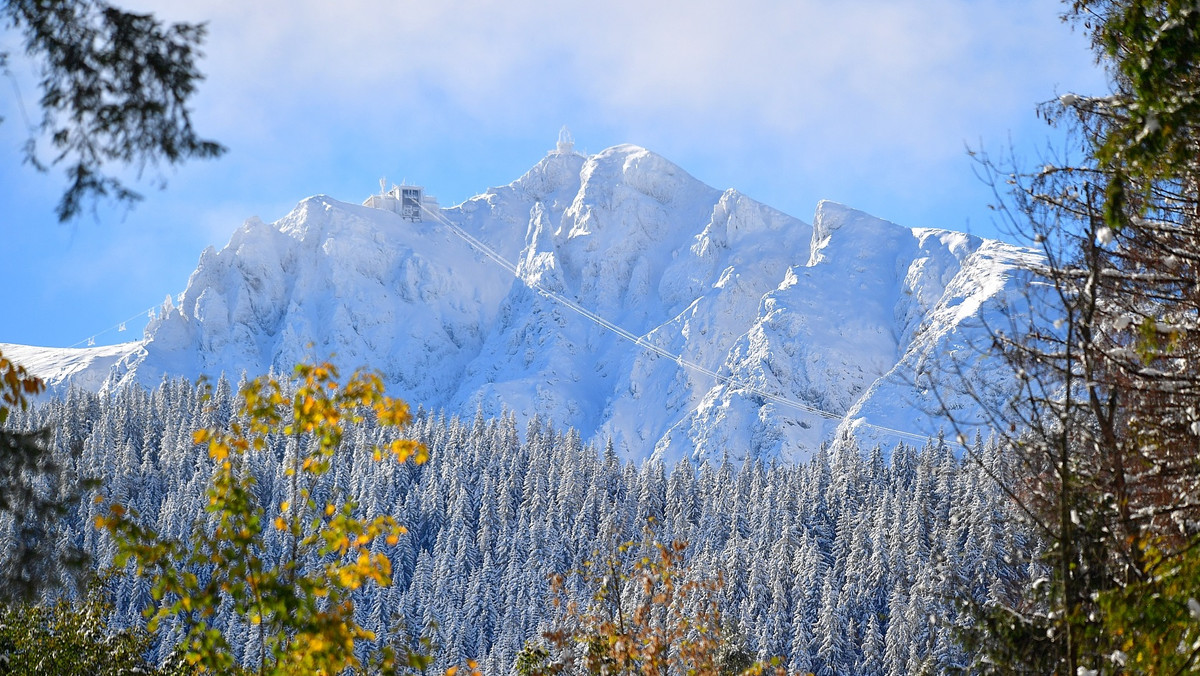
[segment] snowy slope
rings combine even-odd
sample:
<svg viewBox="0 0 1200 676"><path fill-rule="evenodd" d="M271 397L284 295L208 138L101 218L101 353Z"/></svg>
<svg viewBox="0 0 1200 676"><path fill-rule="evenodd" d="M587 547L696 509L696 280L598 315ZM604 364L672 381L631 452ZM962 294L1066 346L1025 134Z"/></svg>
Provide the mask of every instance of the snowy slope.
<svg viewBox="0 0 1200 676"><path fill-rule="evenodd" d="M49 392L60 392L69 384L94 391L102 388L115 363L135 353L141 346L141 342L136 341L116 345L82 348L52 348L0 343L0 353L12 361L25 367L29 372L42 378Z"/></svg>
<svg viewBox="0 0 1200 676"><path fill-rule="evenodd" d="M812 226L737 193L711 189L665 159L636 146L617 146L592 157L554 151L517 181L412 224L389 211L311 197L275 224L249 220L222 250L205 250L178 306L167 304L148 327L143 345L115 357L105 387L130 382L155 385L164 374L197 375L285 370L304 357L333 358L347 369L365 364L381 371L395 392L414 402L467 415L513 411L522 419L537 414L601 442L609 437L631 457L754 456L801 460L842 426L867 440L892 444L898 439L863 422L926 434L939 424L919 410L932 402L915 375L960 357L972 368L965 346L980 339L979 320L996 310L1016 288L1012 266L1030 254L1015 247L947 231L901 227L834 203L820 203ZM516 266L519 280L453 231L458 228ZM636 336L639 346L564 305L559 296ZM719 372L719 379L687 367L689 363Z"/></svg>
<svg viewBox="0 0 1200 676"><path fill-rule="evenodd" d="M669 456L678 448L695 448L698 454L712 454L727 450L736 457L767 455L799 461L823 441L839 438L842 431L852 431L862 447L913 440L910 435L934 436L948 424L937 414L944 399L960 410L955 419L974 418L964 410L977 404L954 393L960 372L975 377L977 368L1003 379L1001 365L978 357L980 348L990 343L984 321L996 318L1019 292L1017 265L1030 262L1034 254L1010 245L943 230L905 228L831 202L822 202L817 208L810 256L806 264L790 267L781 285L763 297L758 317L730 351L724 364L736 383L712 388L698 408L676 425L655 450ZM746 391L745 384L819 410L814 413Z"/></svg>

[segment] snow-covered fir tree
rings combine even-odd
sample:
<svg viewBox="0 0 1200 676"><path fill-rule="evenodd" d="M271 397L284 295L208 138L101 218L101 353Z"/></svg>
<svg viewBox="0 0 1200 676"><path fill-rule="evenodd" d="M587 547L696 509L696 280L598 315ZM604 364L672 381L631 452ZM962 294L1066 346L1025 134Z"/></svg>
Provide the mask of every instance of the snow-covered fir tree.
<svg viewBox="0 0 1200 676"><path fill-rule="evenodd" d="M393 546L375 545L393 560L393 587L363 589L356 599L365 626L396 645L428 635L437 649L438 668L476 659L488 674L509 674L517 652L551 622L550 575L564 574L572 591L587 597L583 575L571 575L587 561L614 551L620 542L650 537L687 542L688 567L698 575L723 574L721 604L731 628L758 658L780 655L792 670L829 674L909 674L924 668L939 672L969 662L955 641L956 598L967 594L977 603L1012 592L1028 576L1025 535L1011 530L1005 499L986 475L996 467L958 459L943 439L864 452L850 445L824 449L803 465L682 461L672 468L650 461L637 465L620 462L613 450L585 446L576 434L534 417L522 435L514 418L461 420L419 410L405 434L428 445L433 459L423 467L372 463L365 449L384 440L383 431L366 422L347 436L348 446L319 492L355 502L368 516L391 514L410 531ZM191 443L194 428L230 421L235 388L222 378L206 401L201 388L184 380L166 380L152 393L134 387L103 396L76 390L13 417L17 426L53 428L55 452L78 461L70 470L80 476L98 476L103 497L127 503L164 534L184 539L204 522L203 491L212 466L203 449ZM95 506L86 498L75 508L63 530L64 542L84 547L101 570L112 563L113 545L92 527ZM261 500L280 500L289 442L277 438L255 468ZM138 623L149 591L132 577L117 577L117 622ZM182 629L169 622L160 632L159 656L165 656ZM976 440L973 455L1000 464L999 452ZM249 628L229 626L234 635Z"/></svg>

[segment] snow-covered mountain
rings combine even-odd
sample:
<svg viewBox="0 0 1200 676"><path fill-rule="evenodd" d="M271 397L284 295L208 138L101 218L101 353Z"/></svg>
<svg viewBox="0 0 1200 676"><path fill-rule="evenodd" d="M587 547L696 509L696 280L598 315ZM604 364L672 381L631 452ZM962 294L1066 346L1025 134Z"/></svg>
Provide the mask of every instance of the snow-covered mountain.
<svg viewBox="0 0 1200 676"><path fill-rule="evenodd" d="M411 223L392 211L312 196L276 223L248 220L221 250L206 249L179 302L165 304L138 343L128 344L114 361L111 348L88 368L76 353L72 372L43 353L33 370L58 383L111 387L130 382L156 386L164 374L189 376L287 371L300 359L329 357L347 368L367 365L382 372L392 392L412 402L461 414L514 412L521 419L537 414L636 457L774 457L799 461L843 428L869 441L896 443L894 431L931 434L942 424L929 414L938 404L918 374L945 372L952 363L986 369L970 350L985 337L979 321L1000 310L1019 289L1013 270L1033 254L1021 248L945 230L904 228L832 202L818 204L812 226L733 191L713 190L657 154L626 144L589 157L565 150L551 153L517 181Z"/></svg>

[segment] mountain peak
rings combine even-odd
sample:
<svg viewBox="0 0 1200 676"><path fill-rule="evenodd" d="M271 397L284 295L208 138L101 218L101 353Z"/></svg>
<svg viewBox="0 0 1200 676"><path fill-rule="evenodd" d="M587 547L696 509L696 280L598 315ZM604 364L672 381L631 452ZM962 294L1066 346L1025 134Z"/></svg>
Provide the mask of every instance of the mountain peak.
<svg viewBox="0 0 1200 676"><path fill-rule="evenodd" d="M569 194L578 190L581 170L587 158L577 153L564 153L551 151L523 175L508 186L527 194L537 201L544 201L557 193ZM495 193L495 188L488 193Z"/></svg>
<svg viewBox="0 0 1200 676"><path fill-rule="evenodd" d="M719 196L719 192L697 180L681 168L660 155L636 145L622 144L607 149L596 155L589 157L581 172L585 191L589 191L599 199L620 200L626 197L618 192L628 188L634 193L650 198L661 206L676 203L687 204L699 199L707 202L711 198Z"/></svg>
<svg viewBox="0 0 1200 676"><path fill-rule="evenodd" d="M813 229L809 260L806 265L810 267L820 263L828 258L827 251L833 242L835 232L844 231L838 238L840 245L856 248L871 247L878 247L881 239L893 237L900 233L911 234L909 229L831 200L820 200L816 207L813 220Z"/></svg>

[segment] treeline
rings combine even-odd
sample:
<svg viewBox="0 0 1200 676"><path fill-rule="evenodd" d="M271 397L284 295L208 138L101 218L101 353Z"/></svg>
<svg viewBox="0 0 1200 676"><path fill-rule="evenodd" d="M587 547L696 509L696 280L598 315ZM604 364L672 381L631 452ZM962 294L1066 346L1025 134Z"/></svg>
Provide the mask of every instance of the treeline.
<svg viewBox="0 0 1200 676"><path fill-rule="evenodd" d="M970 665L972 657L959 646L958 631L972 622L962 604L1011 603L1038 568L1028 562L1035 543L1026 542L992 476L1008 473L1004 456L977 443L970 453L980 462L963 462L944 441L863 452L849 444L819 452L805 465L708 463L621 462L613 450L584 446L577 434L536 419L521 433L513 416L467 421L419 410L412 425L399 433L427 444L432 458L426 465L375 463L367 450L397 434L368 422L353 427L345 448L318 490L322 500L353 501L366 518L390 514L410 530L393 546L380 541L371 546L391 558L394 578L391 587L366 586L355 593L362 624L383 640L408 646L430 637L440 668L477 660L486 674L510 674L517 653L551 624L555 610L549 600L551 574L562 574L584 599L590 592L576 570L631 540L685 541L687 567L693 574L724 577L719 599L732 634L759 657L782 656L791 672L875 674L939 673ZM136 387L103 396L77 390L12 417L17 426L52 429L52 450L74 478L96 477L105 503L126 504L163 535L183 539L205 524L206 488L213 464L201 446L192 443L194 429L228 425L236 408L235 388L221 379L206 399L204 387L173 379L151 392ZM74 506L58 536L61 548L82 548L100 571L111 565L115 545L92 525L103 507L89 496ZM252 456L259 500L272 505L286 492L289 437L272 437L269 452ZM151 597L146 582L119 572L113 579L116 627L137 626ZM184 632L177 619L160 628L154 659L163 659ZM251 629L218 614L218 625L252 645ZM0 515L0 547L14 537L11 521Z"/></svg>

